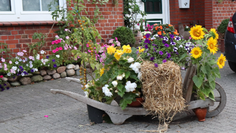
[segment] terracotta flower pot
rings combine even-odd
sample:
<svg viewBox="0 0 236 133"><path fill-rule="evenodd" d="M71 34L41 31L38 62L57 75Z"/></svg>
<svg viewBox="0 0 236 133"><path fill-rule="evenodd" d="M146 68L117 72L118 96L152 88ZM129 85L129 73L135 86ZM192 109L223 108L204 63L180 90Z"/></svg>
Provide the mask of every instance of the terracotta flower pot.
<svg viewBox="0 0 236 133"><path fill-rule="evenodd" d="M133 107L141 107L142 106L142 102L144 102L143 98L139 97L140 98L136 98L136 101L134 101L130 104L128 104L128 106Z"/></svg>
<svg viewBox="0 0 236 133"><path fill-rule="evenodd" d="M196 108L198 109L194 109L194 111L198 119L198 121L202 122L206 120L205 119L207 112L207 108Z"/></svg>

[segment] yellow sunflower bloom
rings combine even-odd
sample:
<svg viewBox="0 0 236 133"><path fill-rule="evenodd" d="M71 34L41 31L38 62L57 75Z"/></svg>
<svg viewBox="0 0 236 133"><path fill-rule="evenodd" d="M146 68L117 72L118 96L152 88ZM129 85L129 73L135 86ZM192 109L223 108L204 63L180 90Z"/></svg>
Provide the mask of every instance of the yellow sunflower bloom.
<svg viewBox="0 0 236 133"><path fill-rule="evenodd" d="M124 52L121 50L117 50L114 56L116 59L117 60L119 60Z"/></svg>
<svg viewBox="0 0 236 133"><path fill-rule="evenodd" d="M219 37L218 33L217 33L216 29L212 28L211 27L210 32L214 33L215 37L216 38L213 38L217 40Z"/></svg>
<svg viewBox="0 0 236 133"><path fill-rule="evenodd" d="M204 38L205 32L204 34L203 29L201 25L195 25L195 26L191 28L189 32L191 36L191 38L195 40L199 40L203 38Z"/></svg>
<svg viewBox="0 0 236 133"><path fill-rule="evenodd" d="M131 53L132 51L130 45L123 45L122 48L123 48L123 52L126 53Z"/></svg>
<svg viewBox="0 0 236 133"><path fill-rule="evenodd" d="M223 54L221 54L217 61L217 65L219 66L219 69L223 68L225 64L226 58Z"/></svg>
<svg viewBox="0 0 236 133"><path fill-rule="evenodd" d="M142 50L140 46L139 49L139 53L141 53L145 50L143 48Z"/></svg>
<svg viewBox="0 0 236 133"><path fill-rule="evenodd" d="M209 52L215 54L217 51L218 50L217 41L216 39L213 39L213 37L209 37L211 38L207 41L207 45L208 47L207 48L211 51Z"/></svg>
<svg viewBox="0 0 236 133"><path fill-rule="evenodd" d="M117 49L112 46L109 46L107 49L107 53L111 55L111 54L115 53L116 50Z"/></svg>
<svg viewBox="0 0 236 133"><path fill-rule="evenodd" d="M100 75L101 77L104 73L105 68L101 68L103 69L100 69Z"/></svg>
<svg viewBox="0 0 236 133"><path fill-rule="evenodd" d="M200 47L194 47L191 51L191 56L196 59L200 57L201 57L202 53L202 49L201 51Z"/></svg>

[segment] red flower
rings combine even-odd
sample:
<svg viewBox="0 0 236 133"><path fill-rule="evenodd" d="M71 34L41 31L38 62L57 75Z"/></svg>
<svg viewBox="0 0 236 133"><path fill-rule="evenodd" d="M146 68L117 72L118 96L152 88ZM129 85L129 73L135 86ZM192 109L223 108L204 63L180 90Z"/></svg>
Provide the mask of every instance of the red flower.
<svg viewBox="0 0 236 133"><path fill-rule="evenodd" d="M3 78L3 75L0 75L0 78Z"/></svg>

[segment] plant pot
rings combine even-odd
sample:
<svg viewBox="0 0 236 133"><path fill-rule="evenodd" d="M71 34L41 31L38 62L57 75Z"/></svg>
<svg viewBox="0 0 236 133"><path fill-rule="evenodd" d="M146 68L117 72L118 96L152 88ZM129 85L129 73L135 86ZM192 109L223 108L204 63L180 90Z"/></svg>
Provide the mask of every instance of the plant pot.
<svg viewBox="0 0 236 133"><path fill-rule="evenodd" d="M89 105L87 105L88 115L91 122L98 123L102 123L103 121L103 115L106 113L102 110L101 110Z"/></svg>
<svg viewBox="0 0 236 133"><path fill-rule="evenodd" d="M219 43L218 47L221 52L224 52L225 51L224 40L225 39L218 39L218 43L219 41L218 45Z"/></svg>
<svg viewBox="0 0 236 133"><path fill-rule="evenodd" d="M198 119L198 121L202 122L206 120L205 119L207 112L207 108L198 108L194 109L194 111Z"/></svg>
<svg viewBox="0 0 236 133"><path fill-rule="evenodd" d="M136 101L134 101L130 104L128 104L128 106L133 107L141 107L142 106L142 102L144 102L143 98L141 97L137 98L136 97Z"/></svg>

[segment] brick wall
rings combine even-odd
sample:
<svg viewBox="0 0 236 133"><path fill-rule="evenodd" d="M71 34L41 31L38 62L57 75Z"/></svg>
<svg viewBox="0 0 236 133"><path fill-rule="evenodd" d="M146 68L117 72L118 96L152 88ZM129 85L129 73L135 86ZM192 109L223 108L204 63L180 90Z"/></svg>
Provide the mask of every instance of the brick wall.
<svg viewBox="0 0 236 133"><path fill-rule="evenodd" d="M53 23L53 21L49 21L43 22L37 21L35 22L31 21L29 22L0 22L0 42L2 43L6 43L8 44L8 48L10 48L13 56L15 56L16 53L25 49L27 49L27 44L33 43L37 41L38 40L32 40L32 34L33 36L34 32L49 33L48 36L46 45L43 49L47 51L47 54L50 54L52 49L50 48L51 44L56 34L53 32L59 29L55 25L51 32L50 30ZM104 19L97 21L99 22L95 25L101 35L103 40L105 40L102 42L107 42L111 37L115 29L120 26L124 26L123 14L123 0L119 0L119 4L116 8L114 4L112 4L112 0L109 0L107 4L102 6L98 5L100 9L101 14L104 18ZM92 17L94 13L95 5L91 4L85 3L86 8L87 6L88 16ZM97 40L97 42L101 42L101 40Z"/></svg>
<svg viewBox="0 0 236 133"><path fill-rule="evenodd" d="M218 3L217 0L212 0L213 8L212 13L213 11L213 27L216 28L218 27L222 20L229 18L235 13L236 9L236 1L228 0L223 0L223 2L222 3Z"/></svg>
<svg viewBox="0 0 236 133"><path fill-rule="evenodd" d="M199 24L205 26L205 20L204 22L205 16L205 12L204 8L205 2L204 0L190 0L190 8L186 9L183 9L179 8L179 5L178 0L171 0L170 3L170 23L176 26L174 27L178 29L178 27L177 27L179 22L189 26L194 23L194 21Z"/></svg>

